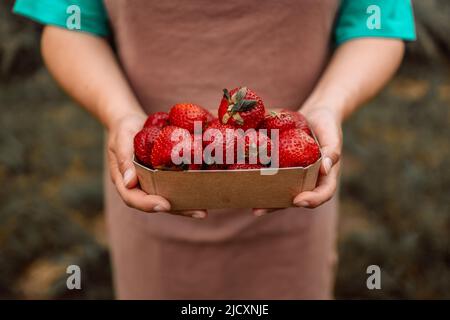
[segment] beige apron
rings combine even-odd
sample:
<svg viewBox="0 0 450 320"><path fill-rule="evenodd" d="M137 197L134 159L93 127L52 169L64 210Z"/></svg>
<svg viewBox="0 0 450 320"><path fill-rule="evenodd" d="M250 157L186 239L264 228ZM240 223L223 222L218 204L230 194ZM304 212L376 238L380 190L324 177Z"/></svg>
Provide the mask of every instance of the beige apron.
<svg viewBox="0 0 450 320"><path fill-rule="evenodd" d="M222 88L246 85L262 96L267 107L299 107L311 91L329 58L330 37L338 5L337 0L286 0L282 1L240 0L219 1L203 0L173 0L165 1L143 0L105 0L112 24L120 62L136 95L147 112L167 110L175 103L184 101L197 103L205 107L216 109L220 101ZM252 216L251 210L212 210L205 221L157 213L143 213L125 207L108 177L106 182L106 203L116 288L119 299L218 299L222 298L239 299L330 298L332 294L337 212L336 198L315 210L291 208L259 218Z"/></svg>

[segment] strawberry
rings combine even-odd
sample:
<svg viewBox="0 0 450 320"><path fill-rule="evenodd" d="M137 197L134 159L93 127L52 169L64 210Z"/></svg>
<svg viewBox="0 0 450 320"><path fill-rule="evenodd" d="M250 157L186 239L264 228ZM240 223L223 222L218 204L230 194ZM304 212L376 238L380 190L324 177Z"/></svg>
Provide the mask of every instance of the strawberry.
<svg viewBox="0 0 450 320"><path fill-rule="evenodd" d="M218 118L212 114L212 113L207 110L207 125L209 125L213 122L217 120Z"/></svg>
<svg viewBox="0 0 450 320"><path fill-rule="evenodd" d="M138 161L144 165L151 167L151 154L154 143L160 133L161 129L155 126L149 126L145 127L136 134L134 138L134 145L135 155Z"/></svg>
<svg viewBox="0 0 450 320"><path fill-rule="evenodd" d="M227 166L224 164L210 164L212 165L207 165L205 168L205 170L226 170Z"/></svg>
<svg viewBox="0 0 450 320"><path fill-rule="evenodd" d="M236 88L228 92L228 90L224 88L224 94L219 107L218 114L219 120L224 124L230 124L243 129L246 130L250 128L257 128L264 118L265 112L265 108L262 99L253 92L245 87Z"/></svg>
<svg viewBox="0 0 450 320"><path fill-rule="evenodd" d="M306 119L302 113L290 110L284 109L282 109L281 112L287 113L291 115L294 119L296 123L296 128L302 129L304 131L309 135L312 136L312 133L310 128Z"/></svg>
<svg viewBox="0 0 450 320"><path fill-rule="evenodd" d="M181 104L176 104L170 109L169 114L169 120L171 125L186 129L193 134L194 130L194 122L198 121L201 122L202 128L204 130L205 125L210 117L209 112L205 109L199 106L194 104L183 103Z"/></svg>
<svg viewBox="0 0 450 320"><path fill-rule="evenodd" d="M296 128L303 130L305 133L312 137L312 132L305 117L301 114L299 112L300 117L300 121L299 119L296 124Z"/></svg>
<svg viewBox="0 0 450 320"><path fill-rule="evenodd" d="M191 146L191 162L186 169L191 170L201 170L203 167L203 145L202 134L198 133L200 134L191 134L192 143Z"/></svg>
<svg viewBox="0 0 450 320"><path fill-rule="evenodd" d="M209 148L213 148L211 155L217 157L219 157L215 155L215 150L221 150L223 163L217 165L225 164L227 151L234 154L235 134L235 129L232 125L228 124L224 124L217 120L212 122L203 134L203 145L205 149L208 145L213 145ZM205 159L205 163L209 164L209 160ZM227 129L228 131L228 139L227 136ZM234 139L231 141L229 140Z"/></svg>
<svg viewBox="0 0 450 320"><path fill-rule="evenodd" d="M245 163L255 163L254 161L259 164L261 160L261 156L265 155L270 157L271 153L271 139L265 134L262 132L253 130L245 133L245 144L244 149L238 144L242 144L242 135L236 134L237 138L237 142L235 146L236 162L240 162L245 161ZM243 150L244 154L241 154Z"/></svg>
<svg viewBox="0 0 450 320"><path fill-rule="evenodd" d="M149 115L144 125L144 127L155 126L161 128L165 127L165 126L169 125L169 114L166 112L157 112Z"/></svg>
<svg viewBox="0 0 450 320"><path fill-rule="evenodd" d="M181 158L185 156L183 151L188 148L191 150L187 156L190 162L192 155L192 137L188 130L172 126L168 126L163 128L154 143L151 155L151 164L156 169L160 169L179 170L183 169L183 165L188 163L184 163L179 165L174 164L172 160L172 151L175 147L180 149L178 154ZM177 141L172 141L172 137L176 140Z"/></svg>
<svg viewBox="0 0 450 320"><path fill-rule="evenodd" d="M313 138L299 128L295 128L281 132L279 138L279 167L305 167L316 162L321 156L319 147Z"/></svg>
<svg viewBox="0 0 450 320"><path fill-rule="evenodd" d="M294 119L293 115L290 114L285 112L278 112L272 111L267 115L266 115L260 127L262 129L267 129L269 134L271 129L278 129L280 132L286 130L291 129L296 127L296 119Z"/></svg>
<svg viewBox="0 0 450 320"><path fill-rule="evenodd" d="M259 164L231 164L233 165L229 165L227 169L230 170L241 170L256 169L260 169L265 167Z"/></svg>
<svg viewBox="0 0 450 320"><path fill-rule="evenodd" d="M193 164L189 164L187 168L187 170L202 170L202 164L197 164L191 163Z"/></svg>

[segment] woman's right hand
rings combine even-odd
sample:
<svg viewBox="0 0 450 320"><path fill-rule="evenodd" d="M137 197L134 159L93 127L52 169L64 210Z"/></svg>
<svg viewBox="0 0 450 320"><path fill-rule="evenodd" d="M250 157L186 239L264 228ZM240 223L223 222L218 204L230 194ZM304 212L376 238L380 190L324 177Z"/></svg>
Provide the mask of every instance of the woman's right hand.
<svg viewBox="0 0 450 320"><path fill-rule="evenodd" d="M138 184L138 180L133 162L134 147L133 142L135 134L142 129L147 116L143 113L138 114L131 114L123 117L114 122L109 128L108 137L108 157L109 169L112 180L124 202L130 207L146 212L165 212L185 216L196 218L205 218L208 213L204 210L176 211L171 211L171 205L165 198L155 195L149 195L139 188Z"/></svg>

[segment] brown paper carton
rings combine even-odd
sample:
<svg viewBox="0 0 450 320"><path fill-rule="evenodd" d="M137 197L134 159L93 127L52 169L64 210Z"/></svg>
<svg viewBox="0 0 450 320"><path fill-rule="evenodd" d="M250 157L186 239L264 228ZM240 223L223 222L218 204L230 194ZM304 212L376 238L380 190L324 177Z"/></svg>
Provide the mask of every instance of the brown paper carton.
<svg viewBox="0 0 450 320"><path fill-rule="evenodd" d="M294 196L303 191L309 191L315 188L320 166L321 158L315 163L305 168L260 169L264 170L278 170L275 174L263 174L257 169L250 170L184 171L163 171L149 169L134 161L141 187L145 192L162 196L170 202L173 210L198 209L241 208L278 208L291 207Z"/></svg>

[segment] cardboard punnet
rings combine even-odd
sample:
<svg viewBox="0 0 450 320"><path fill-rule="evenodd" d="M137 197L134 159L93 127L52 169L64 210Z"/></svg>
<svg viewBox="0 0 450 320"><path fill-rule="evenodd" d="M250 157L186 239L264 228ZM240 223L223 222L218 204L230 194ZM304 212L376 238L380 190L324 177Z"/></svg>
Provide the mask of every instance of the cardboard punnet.
<svg viewBox="0 0 450 320"><path fill-rule="evenodd" d="M315 188L321 162L320 158L317 162L305 168L284 168L276 169L277 173L269 175L261 174L259 169L245 170L205 170L183 171L164 171L150 169L134 161L141 188L149 194L159 195L167 199L171 204L171 210L200 209L241 208L281 208L293 206L292 200L298 193L311 190ZM275 170L269 168L261 170Z"/></svg>

